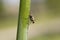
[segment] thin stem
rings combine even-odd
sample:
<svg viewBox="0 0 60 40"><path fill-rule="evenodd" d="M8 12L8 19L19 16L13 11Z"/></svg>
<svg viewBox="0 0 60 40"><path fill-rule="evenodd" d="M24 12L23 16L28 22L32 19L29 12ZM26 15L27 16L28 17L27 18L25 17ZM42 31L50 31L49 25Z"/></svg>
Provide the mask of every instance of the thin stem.
<svg viewBox="0 0 60 40"><path fill-rule="evenodd" d="M28 26L29 22L28 24L29 19L29 15L30 7L30 0L20 0L20 3L19 12L18 25L17 36L17 40L27 40L27 30Z"/></svg>

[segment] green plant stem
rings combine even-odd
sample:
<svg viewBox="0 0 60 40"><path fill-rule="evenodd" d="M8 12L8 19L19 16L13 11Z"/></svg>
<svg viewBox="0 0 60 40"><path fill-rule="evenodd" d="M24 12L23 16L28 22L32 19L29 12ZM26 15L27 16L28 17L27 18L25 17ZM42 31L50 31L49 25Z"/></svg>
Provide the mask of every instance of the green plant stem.
<svg viewBox="0 0 60 40"><path fill-rule="evenodd" d="M29 30L27 30L29 22L27 21L29 21L29 17L30 5L30 0L20 0L20 1L19 14L18 25L17 36L17 40L27 40L27 31Z"/></svg>

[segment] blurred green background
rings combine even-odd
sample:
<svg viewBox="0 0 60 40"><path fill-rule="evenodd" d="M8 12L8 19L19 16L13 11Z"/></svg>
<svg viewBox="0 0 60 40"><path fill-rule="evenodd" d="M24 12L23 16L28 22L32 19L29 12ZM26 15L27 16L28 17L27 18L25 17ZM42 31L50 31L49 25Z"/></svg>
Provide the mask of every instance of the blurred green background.
<svg viewBox="0 0 60 40"><path fill-rule="evenodd" d="M28 40L60 40L60 1L58 0L31 0L31 14L34 16L35 24L30 23L29 25L28 34ZM0 40L16 40L16 34L18 22L18 18L19 8L19 0L0 0Z"/></svg>

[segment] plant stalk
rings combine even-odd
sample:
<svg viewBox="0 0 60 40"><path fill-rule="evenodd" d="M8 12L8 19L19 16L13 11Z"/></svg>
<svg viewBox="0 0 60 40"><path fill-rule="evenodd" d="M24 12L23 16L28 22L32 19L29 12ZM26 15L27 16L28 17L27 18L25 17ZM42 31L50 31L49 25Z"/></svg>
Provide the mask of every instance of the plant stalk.
<svg viewBox="0 0 60 40"><path fill-rule="evenodd" d="M19 13L18 24L17 35L17 39L15 40L27 40L27 33L28 29L29 19L30 7L30 0L20 0L20 2L19 6L20 4L19 9Z"/></svg>

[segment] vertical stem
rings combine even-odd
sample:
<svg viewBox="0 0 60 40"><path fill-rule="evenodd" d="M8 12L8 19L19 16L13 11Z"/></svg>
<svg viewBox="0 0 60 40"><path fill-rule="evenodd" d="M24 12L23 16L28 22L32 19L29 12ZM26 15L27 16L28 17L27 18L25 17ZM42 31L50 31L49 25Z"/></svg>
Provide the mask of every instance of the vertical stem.
<svg viewBox="0 0 60 40"><path fill-rule="evenodd" d="M18 25L17 36L17 40L27 40L27 30L29 18L30 5L30 0L20 0L20 1L19 14Z"/></svg>

